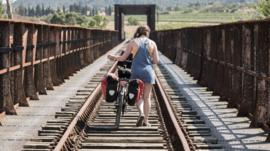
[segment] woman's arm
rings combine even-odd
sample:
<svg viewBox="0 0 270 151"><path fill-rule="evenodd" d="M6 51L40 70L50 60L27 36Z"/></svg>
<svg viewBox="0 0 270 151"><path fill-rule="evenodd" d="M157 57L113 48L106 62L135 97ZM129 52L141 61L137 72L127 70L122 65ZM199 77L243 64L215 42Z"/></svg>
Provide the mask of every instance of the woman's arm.
<svg viewBox="0 0 270 151"><path fill-rule="evenodd" d="M157 64L159 61L158 50L155 42L152 42L153 50L153 58L152 62L153 64Z"/></svg>
<svg viewBox="0 0 270 151"><path fill-rule="evenodd" d="M131 53L132 52L134 48L134 44L133 43L135 42L130 42L127 46L125 51L124 52L121 56L112 55L108 55L108 58L112 60L119 61L125 61Z"/></svg>

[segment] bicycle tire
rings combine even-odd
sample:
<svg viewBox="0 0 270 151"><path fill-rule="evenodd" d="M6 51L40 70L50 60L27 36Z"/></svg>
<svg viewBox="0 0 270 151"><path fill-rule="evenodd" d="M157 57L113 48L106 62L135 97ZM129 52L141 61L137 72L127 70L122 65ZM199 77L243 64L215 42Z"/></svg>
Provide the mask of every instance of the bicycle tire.
<svg viewBox="0 0 270 151"><path fill-rule="evenodd" d="M123 107L122 109L124 99L124 95L121 95L121 93L117 99L117 104L116 119L116 127L119 128L120 124L120 120L122 113Z"/></svg>

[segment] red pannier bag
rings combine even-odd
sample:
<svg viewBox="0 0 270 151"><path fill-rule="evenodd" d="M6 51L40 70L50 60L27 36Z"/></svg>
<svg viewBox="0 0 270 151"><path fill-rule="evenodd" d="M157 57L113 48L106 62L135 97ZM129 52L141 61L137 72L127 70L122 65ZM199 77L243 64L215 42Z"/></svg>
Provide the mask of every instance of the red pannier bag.
<svg viewBox="0 0 270 151"><path fill-rule="evenodd" d="M103 78L101 82L102 94L104 98L106 101L107 102L114 102L117 98L118 92L117 88L118 90L118 77L114 74L110 73L103 77Z"/></svg>
<svg viewBox="0 0 270 151"><path fill-rule="evenodd" d="M144 85L143 81L142 81L138 79L133 79L135 80L130 80L128 86L126 95L126 99L127 103L131 106L134 106L136 102L138 102L140 99L142 95L144 87Z"/></svg>

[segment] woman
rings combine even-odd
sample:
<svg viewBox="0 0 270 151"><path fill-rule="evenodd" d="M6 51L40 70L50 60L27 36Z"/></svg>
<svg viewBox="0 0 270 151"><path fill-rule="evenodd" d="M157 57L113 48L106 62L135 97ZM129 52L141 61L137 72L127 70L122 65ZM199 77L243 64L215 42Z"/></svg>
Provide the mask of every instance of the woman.
<svg viewBox="0 0 270 151"><path fill-rule="evenodd" d="M152 66L153 64L157 64L159 60L157 47L155 42L149 39L150 30L149 28L144 26L140 26L134 35L134 39L130 41L126 48L125 52L121 56L109 55L108 56L109 59L117 61L125 61L131 53L133 56L133 61L131 69L131 79L139 79L143 81L144 82L143 99L138 102L137 105L140 114L136 125L139 126L151 126L148 121L150 111L151 107L151 103L150 98L151 94L152 86L155 82L155 74Z"/></svg>

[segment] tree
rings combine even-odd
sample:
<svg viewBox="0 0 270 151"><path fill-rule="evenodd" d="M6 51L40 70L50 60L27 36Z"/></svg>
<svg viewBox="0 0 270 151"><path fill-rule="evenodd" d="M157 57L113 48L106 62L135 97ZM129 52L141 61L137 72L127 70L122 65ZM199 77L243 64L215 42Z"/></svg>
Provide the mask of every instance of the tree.
<svg viewBox="0 0 270 151"><path fill-rule="evenodd" d="M48 15L46 14L45 13L45 9L44 4L42 4L41 9L41 16Z"/></svg>
<svg viewBox="0 0 270 151"><path fill-rule="evenodd" d="M65 22L65 15L61 12L55 12L51 18L50 21L50 23L57 24L64 24Z"/></svg>
<svg viewBox="0 0 270 151"><path fill-rule="evenodd" d="M95 20L91 18L90 20L89 18L88 26L90 27L94 27L96 24Z"/></svg>
<svg viewBox="0 0 270 151"><path fill-rule="evenodd" d="M174 11L180 11L182 9L180 7L176 6L175 8L174 6Z"/></svg>
<svg viewBox="0 0 270 151"><path fill-rule="evenodd" d="M172 7L167 7L166 10L168 11L172 11Z"/></svg>
<svg viewBox="0 0 270 151"><path fill-rule="evenodd" d="M106 27L108 23L108 19L106 17L102 16L96 16L90 17L83 15L82 15L79 13L72 12L66 13L64 13L60 11L57 12L57 11L47 17L47 21L50 23L55 24L72 25L77 25L83 27L90 28L88 27L100 28L104 28Z"/></svg>
<svg viewBox="0 0 270 151"><path fill-rule="evenodd" d="M87 5L83 7L81 7L81 14L84 15L88 15L88 9L89 9Z"/></svg>
<svg viewBox="0 0 270 151"><path fill-rule="evenodd" d="M35 9L30 7L28 7L27 15L30 16L35 16Z"/></svg>
<svg viewBox="0 0 270 151"><path fill-rule="evenodd" d="M54 11L50 6L45 9L45 13L46 15L54 13Z"/></svg>
<svg viewBox="0 0 270 151"><path fill-rule="evenodd" d="M0 1L0 18L2 18L4 14L4 9L2 3L2 1Z"/></svg>
<svg viewBox="0 0 270 151"><path fill-rule="evenodd" d="M108 11L108 15L111 16L113 11L112 7L110 6L109 5Z"/></svg>
<svg viewBox="0 0 270 151"><path fill-rule="evenodd" d="M66 8L64 4L62 8L63 13L66 13Z"/></svg>
<svg viewBox="0 0 270 151"><path fill-rule="evenodd" d="M112 14L112 7L110 6L106 7L105 6L105 11L106 15L111 16Z"/></svg>
<svg viewBox="0 0 270 151"><path fill-rule="evenodd" d="M258 8L258 10L262 15L266 17L266 16L270 16L270 0L260 0L258 4L257 10Z"/></svg>
<svg viewBox="0 0 270 151"><path fill-rule="evenodd" d="M26 14L26 10L24 6L23 5L19 5L17 9L16 8L16 12L20 15L25 16Z"/></svg>
<svg viewBox="0 0 270 151"><path fill-rule="evenodd" d="M42 12L41 11L41 7L38 3L38 5L36 5L35 14L35 16L41 16Z"/></svg>
<svg viewBox="0 0 270 151"><path fill-rule="evenodd" d="M11 5L10 0L6 0L7 12L8 18L11 19L13 18L12 10L12 6Z"/></svg>
<svg viewBox="0 0 270 151"><path fill-rule="evenodd" d="M97 15L98 16L93 16L92 19L95 20L96 26L97 27L101 28L105 28L106 27L108 23L108 19L106 17Z"/></svg>
<svg viewBox="0 0 270 151"><path fill-rule="evenodd" d="M77 20L79 20L81 21L80 23L81 23L83 22L79 19L79 18L78 14L73 12L66 14L65 17L65 23L69 25L76 25L77 24Z"/></svg>
<svg viewBox="0 0 270 151"><path fill-rule="evenodd" d="M98 15L98 9L95 7L92 8L92 14L91 12L92 16L94 16Z"/></svg>

